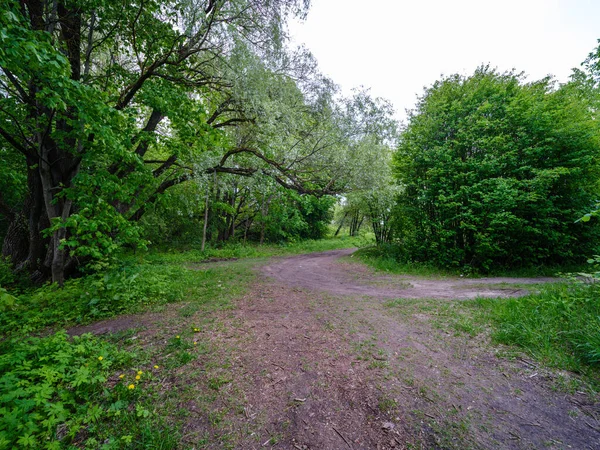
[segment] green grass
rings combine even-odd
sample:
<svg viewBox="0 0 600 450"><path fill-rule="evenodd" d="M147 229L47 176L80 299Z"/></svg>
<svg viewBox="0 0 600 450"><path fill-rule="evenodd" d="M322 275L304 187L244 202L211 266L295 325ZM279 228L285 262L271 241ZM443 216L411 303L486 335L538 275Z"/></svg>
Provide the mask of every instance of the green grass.
<svg viewBox="0 0 600 450"><path fill-rule="evenodd" d="M493 342L510 346L503 354L509 357L524 353L544 366L572 372L581 376L581 381L557 379L557 387L567 387L571 390L582 381L594 391L600 391L600 286L563 282L538 287L540 292L517 298L484 298L456 301L440 301L428 299L398 299L389 301L384 304L404 320L415 315L426 315L434 329L453 332L457 336L475 337L483 333L490 333Z"/></svg>
<svg viewBox="0 0 600 450"><path fill-rule="evenodd" d="M507 269L509 268L498 268L488 273L480 273L470 272L460 268L441 268L429 263L417 262L403 262L396 248L392 246L378 247L373 245L361 249L354 254L355 258L379 271L395 274L401 274L431 278L458 276L463 276L474 278L485 276L504 277L554 277L566 273L581 272L589 269L588 265L550 266L541 266Z"/></svg>
<svg viewBox="0 0 600 450"><path fill-rule="evenodd" d="M373 243L373 239L368 234L355 237L345 236L334 237L318 240L309 240L277 244L267 244L261 245L254 243L230 243L217 248L206 248L203 252L199 249L191 247L179 248L162 248L158 247L151 249L148 253L141 256L144 260L163 263L168 262L191 262L198 263L214 259L235 259L260 258L318 252L347 248L368 246Z"/></svg>
<svg viewBox="0 0 600 450"><path fill-rule="evenodd" d="M595 285L587 286L581 284L565 283L544 288L541 292L523 297L506 299L479 299L473 302L473 306L482 310L494 326L492 336L496 342L520 347L533 357L547 365L589 376L600 387L600 313L600 287Z"/></svg>
<svg viewBox="0 0 600 450"><path fill-rule="evenodd" d="M388 253L384 250L375 246L363 247L353 254L354 259L359 261L373 268L378 271L394 274L400 274L433 278L438 278L448 276L456 276L459 272L447 270L442 270L432 265L425 264L405 263L397 260L394 255Z"/></svg>

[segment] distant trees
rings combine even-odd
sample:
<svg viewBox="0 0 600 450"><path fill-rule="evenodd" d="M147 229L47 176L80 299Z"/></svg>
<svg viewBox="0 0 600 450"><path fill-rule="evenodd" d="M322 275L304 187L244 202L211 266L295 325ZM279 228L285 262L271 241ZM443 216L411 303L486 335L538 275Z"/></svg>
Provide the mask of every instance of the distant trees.
<svg viewBox="0 0 600 450"><path fill-rule="evenodd" d="M445 266L471 266L488 270L494 267L554 263L576 260L591 254L598 245L598 227L574 222L592 208L600 192L598 188L600 146L598 122L580 91L573 85L556 86L550 79L529 83L516 73L499 73L486 67L481 67L470 77L455 75L440 80L427 89L412 112L394 157L395 177L402 188L399 194L399 206L404 224L395 232L409 259L432 262Z"/></svg>

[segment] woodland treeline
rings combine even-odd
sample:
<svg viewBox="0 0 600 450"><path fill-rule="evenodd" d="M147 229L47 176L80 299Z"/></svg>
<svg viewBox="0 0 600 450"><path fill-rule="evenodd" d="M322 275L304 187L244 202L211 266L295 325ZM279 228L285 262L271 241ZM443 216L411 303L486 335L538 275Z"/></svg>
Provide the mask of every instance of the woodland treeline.
<svg viewBox="0 0 600 450"><path fill-rule="evenodd" d="M395 124L389 104L362 91L347 99L339 95L333 82L322 76L308 50L288 46L286 20L307 14L308 0L167 1L2 1L0 12L0 127L2 252L16 271L27 272L33 281L51 279L61 285L65 278L125 247L141 247L192 233L197 241L224 241L235 238L266 240L323 236L333 199L323 196L348 191L366 169L365 157L393 138Z"/></svg>
<svg viewBox="0 0 600 450"><path fill-rule="evenodd" d="M598 195L598 51L593 52L568 83L559 84L550 78L531 82L522 74L481 67L471 76L446 76L425 90L403 126L399 126L389 103L362 89L345 98L332 81L320 74L316 62L307 49L290 47L286 23L291 17L304 17L310 6L308 0L61 1L29 0L0 0L0 232L4 265L37 283L49 280L62 284L66 278L106 264L119 250L184 242L202 247L230 241L281 241L323 237L334 219L338 233L344 226L354 235L366 226L372 230L378 244L392 246L398 259L488 270L498 266L557 264L581 260L597 252L598 230L592 219Z"/></svg>

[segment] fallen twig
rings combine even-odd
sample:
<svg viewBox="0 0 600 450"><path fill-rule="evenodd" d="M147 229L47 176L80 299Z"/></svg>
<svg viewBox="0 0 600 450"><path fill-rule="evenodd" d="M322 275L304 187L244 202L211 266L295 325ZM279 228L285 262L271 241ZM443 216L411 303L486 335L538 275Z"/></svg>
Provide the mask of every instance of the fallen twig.
<svg viewBox="0 0 600 450"><path fill-rule="evenodd" d="M275 363L271 363L272 365L281 369L285 371L286 369L282 366Z"/></svg>
<svg viewBox="0 0 600 450"><path fill-rule="evenodd" d="M520 361L531 367L536 368L537 368L537 365L529 361L522 358L516 358Z"/></svg>
<svg viewBox="0 0 600 450"><path fill-rule="evenodd" d="M600 433L600 428L594 426L588 422L584 420L584 421L586 424L587 425L594 430Z"/></svg>
<svg viewBox="0 0 600 450"><path fill-rule="evenodd" d="M344 441L348 446L351 450L352 448L352 446L349 442L336 428L332 426L332 428Z"/></svg>
<svg viewBox="0 0 600 450"><path fill-rule="evenodd" d="M274 386L279 383L287 379L287 377L283 377L278 380L272 383L271 382L271 386Z"/></svg>
<svg viewBox="0 0 600 450"><path fill-rule="evenodd" d="M512 439L520 440L521 438L520 436L510 431L507 432L512 436L511 440Z"/></svg>

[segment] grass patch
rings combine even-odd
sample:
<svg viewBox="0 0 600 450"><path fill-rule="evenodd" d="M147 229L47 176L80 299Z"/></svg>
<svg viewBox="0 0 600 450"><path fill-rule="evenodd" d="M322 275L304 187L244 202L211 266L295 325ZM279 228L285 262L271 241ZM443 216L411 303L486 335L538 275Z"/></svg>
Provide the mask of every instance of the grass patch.
<svg viewBox="0 0 600 450"><path fill-rule="evenodd" d="M426 264L405 263L400 261L392 254L380 247L370 246L371 247L362 248L353 254L354 258L378 271L394 274L400 274L433 278L440 278L446 276L454 276L459 273L455 271L444 271L432 265Z"/></svg>
<svg viewBox="0 0 600 450"><path fill-rule="evenodd" d="M518 268L499 268L487 273L476 273L470 267L462 268L440 268L430 263L420 262L405 262L397 247L389 246L371 246L363 248L353 254L355 258L379 271L395 274L401 274L431 278L451 277L460 276L475 278L486 276L509 277L554 277L563 273L580 272L590 268L586 265L554 266L541 266Z"/></svg>
<svg viewBox="0 0 600 450"><path fill-rule="evenodd" d="M237 259L260 258L318 252L357 247L364 247L373 243L373 238L363 235L354 237L346 236L333 237L326 239L260 245L255 243L227 243L220 247L214 248L207 248L203 251L195 247L167 248L155 247L143 256L144 260L163 263L184 262L200 263L218 259Z"/></svg>
<svg viewBox="0 0 600 450"><path fill-rule="evenodd" d="M160 309L171 303L193 300L181 314L190 315L202 305L204 309L217 310L229 307L231 299L242 294L254 277L250 263L243 261L225 266L215 265L199 270L184 265L193 261L182 256L177 263L168 256L162 258L156 253L151 260L138 256L125 258L106 272L67 281L62 289L54 285L46 285L40 288L28 290L16 296L15 305L0 315L0 334L25 333L35 332L48 327L62 328L89 323L123 314L138 313Z"/></svg>
<svg viewBox="0 0 600 450"><path fill-rule="evenodd" d="M492 336L496 342L519 346L532 356L550 366L585 375L595 384L596 388L600 388L600 309L600 286L595 284L587 285L576 283L565 283L546 287L539 293L518 298L500 299L477 299L473 304L483 309L485 314L495 326Z"/></svg>

